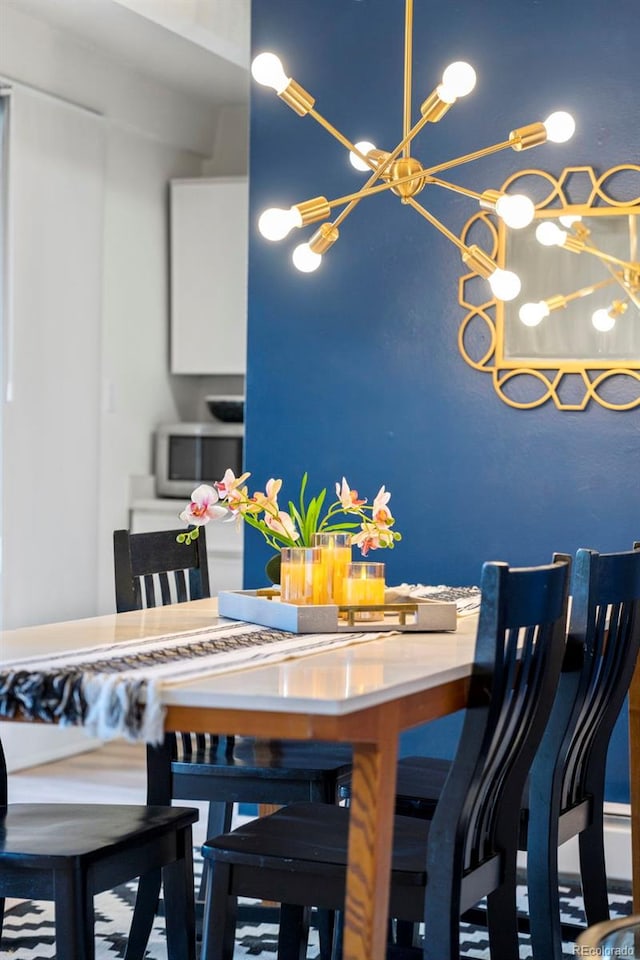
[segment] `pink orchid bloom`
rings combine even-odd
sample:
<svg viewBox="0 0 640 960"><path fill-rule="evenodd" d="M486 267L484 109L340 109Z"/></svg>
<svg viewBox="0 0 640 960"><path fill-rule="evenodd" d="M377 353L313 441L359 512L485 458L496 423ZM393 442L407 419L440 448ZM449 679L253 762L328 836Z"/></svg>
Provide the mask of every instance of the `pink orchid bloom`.
<svg viewBox="0 0 640 960"><path fill-rule="evenodd" d="M227 510L223 507L218 505L219 496L217 491L209 485L203 484L194 489L191 495L191 501L186 508L180 515L180 519L189 525L201 526L216 518L227 515Z"/></svg>
<svg viewBox="0 0 640 960"><path fill-rule="evenodd" d="M236 478L232 470L227 469L222 480L216 483L215 485L219 495L220 499L228 499L231 493L236 490L248 479L251 474L249 472L243 473L240 477Z"/></svg>
<svg viewBox="0 0 640 960"><path fill-rule="evenodd" d="M378 524L387 525L393 521L392 514L386 505L391 497L390 493L385 491L384 484L380 489L373 502L372 507L372 521Z"/></svg>
<svg viewBox="0 0 640 960"><path fill-rule="evenodd" d="M383 525L379 525L370 521L364 521L361 526L361 530L352 537L352 544L360 546L362 555L366 556L369 550L392 546L394 540L392 531Z"/></svg>
<svg viewBox="0 0 640 960"><path fill-rule="evenodd" d="M261 508L249 495L247 486L242 487L234 486L229 492L227 498L227 504L232 514L236 516L248 513L253 513L258 512Z"/></svg>
<svg viewBox="0 0 640 960"><path fill-rule="evenodd" d="M291 517L286 511L279 511L276 517L266 512L264 519L267 526L275 532L294 540L299 539L299 534Z"/></svg>
<svg viewBox="0 0 640 960"><path fill-rule="evenodd" d="M351 490L344 476L342 479L342 484L336 483L336 494L344 510L348 510L366 503L366 499L359 499L357 490Z"/></svg>
<svg viewBox="0 0 640 960"><path fill-rule="evenodd" d="M272 478L267 481L265 493L257 492L254 495L254 500L263 508L267 510L271 507L272 508L278 509L277 500L277 496L282 486L282 479L274 479Z"/></svg>

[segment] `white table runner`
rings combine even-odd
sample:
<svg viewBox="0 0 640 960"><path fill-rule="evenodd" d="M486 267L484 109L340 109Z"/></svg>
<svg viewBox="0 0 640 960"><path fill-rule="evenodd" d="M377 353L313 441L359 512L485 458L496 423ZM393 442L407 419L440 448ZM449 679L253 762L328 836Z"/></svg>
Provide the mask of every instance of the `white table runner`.
<svg viewBox="0 0 640 960"><path fill-rule="evenodd" d="M97 646L60 653L4 662L0 668L0 717L13 717L19 714L63 726L83 726L91 736L107 739L118 737L154 743L162 741L164 729L164 710L161 703L161 689L202 677L312 654L389 635L376 633L347 633L298 635L246 623L226 623L196 630Z"/></svg>

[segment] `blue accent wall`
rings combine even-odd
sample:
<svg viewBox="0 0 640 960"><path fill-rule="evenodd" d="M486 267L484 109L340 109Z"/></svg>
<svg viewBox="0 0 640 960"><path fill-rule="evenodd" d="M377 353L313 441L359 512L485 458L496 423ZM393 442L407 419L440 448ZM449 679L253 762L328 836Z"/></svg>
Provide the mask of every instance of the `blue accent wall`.
<svg viewBox="0 0 640 960"><path fill-rule="evenodd" d="M488 376L470 368L458 353L457 334L462 312L456 299L462 264L454 246L414 212L388 193L362 202L343 224L340 237L316 273L303 275L291 266L290 251L316 229L312 227L276 244L257 235L256 218L268 206L287 207L320 194L333 199L358 188L364 178L349 166L345 150L311 119L298 117L270 90L253 83L251 108L249 312L246 463L259 490L270 476L284 478L284 494L295 495L303 471L309 471L311 489L333 484L343 476L368 498L385 483L403 540L395 549L375 556L387 562L387 582L477 583L483 560L502 560L518 565L547 562L554 549L573 553L580 546L606 551L626 549L640 536L640 410L613 413L592 403L584 412L560 412L550 403L533 410L513 410L499 399ZM414 116L450 61L465 59L475 66L479 79L474 93L456 103L440 123L427 125L412 150L426 166L505 140L511 130L565 108L576 116L577 134L567 145L548 144L519 154L509 150L459 168L449 178L477 191L499 186L515 170L534 167L557 173L565 166L585 163L602 171L622 162L640 162L640 25L638 0L522 0L462 1L443 4L414 0ZM316 109L353 140L370 139L391 150L402 134L403 2L394 0L253 0L253 49L278 51L287 72L316 97ZM608 799L628 800L625 718L617 727L609 757ZM473 200L435 190L427 205L456 235L475 210ZM447 754L454 746L458 720L454 717L404 738L404 751L417 744ZM262 585L269 552L256 532L246 529L246 586Z"/></svg>

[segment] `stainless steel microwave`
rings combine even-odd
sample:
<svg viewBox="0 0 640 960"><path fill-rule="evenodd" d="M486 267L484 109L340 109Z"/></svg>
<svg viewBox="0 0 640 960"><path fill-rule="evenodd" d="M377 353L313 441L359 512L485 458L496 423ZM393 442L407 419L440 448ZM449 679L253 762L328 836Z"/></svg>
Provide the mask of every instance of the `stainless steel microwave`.
<svg viewBox="0 0 640 960"><path fill-rule="evenodd" d="M231 468L237 477L242 471L244 425L240 423L181 423L160 425L155 432L155 462L156 496L189 497L194 488L201 483L211 483L221 480L227 468Z"/></svg>

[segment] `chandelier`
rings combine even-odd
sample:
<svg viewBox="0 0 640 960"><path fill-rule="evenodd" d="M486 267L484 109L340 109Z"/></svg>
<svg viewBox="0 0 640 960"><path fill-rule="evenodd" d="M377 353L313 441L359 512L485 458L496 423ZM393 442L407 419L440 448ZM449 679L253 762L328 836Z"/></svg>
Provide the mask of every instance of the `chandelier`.
<svg viewBox="0 0 640 960"><path fill-rule="evenodd" d="M279 58L271 52L260 53L252 63L252 75L257 82L272 89L299 117L310 116L348 150L353 168L371 173L360 189L331 200L320 196L295 204L288 209L270 208L259 217L259 232L268 240L282 240L294 229L324 221L308 241L295 246L292 256L293 264L304 273L318 269L324 253L338 240L340 226L361 201L388 190L399 197L401 203L411 207L458 248L464 264L488 281L494 296L501 300L512 300L520 291L520 280L516 274L502 268L476 244L466 245L416 198L426 186L453 191L477 201L481 207L495 212L509 227L517 229L528 225L534 219L534 205L527 196L488 189L480 193L442 179L439 175L448 170L507 148L519 152L549 141L563 143L573 135L575 125L571 115L563 111L554 112L543 122L535 122L511 131L507 140L427 168L411 152L414 139L428 123L438 123L458 99L471 93L477 78L473 66L461 61L450 64L443 73L442 81L420 106L420 117L414 123L411 116L413 0L405 0L404 95L402 138L392 150L381 149L368 141L353 143L316 110L314 97L286 73Z"/></svg>
<svg viewBox="0 0 640 960"><path fill-rule="evenodd" d="M608 307L601 307L593 312L591 319L593 327L600 332L608 332L614 328L617 318L624 314L632 302L640 311L640 262L638 258L638 243L636 217L629 216L630 259L626 260L602 250L593 243L590 229L582 222L582 217L569 215L558 217L565 230L549 220L541 222L536 229L536 239L544 246L562 248L574 254L583 254L597 258L610 276L600 282L583 287L567 295L558 294L541 301L524 303L519 309L519 317L522 323L530 327L538 326L553 310L565 308L570 301L590 295L607 286L617 287L618 296L613 298Z"/></svg>

